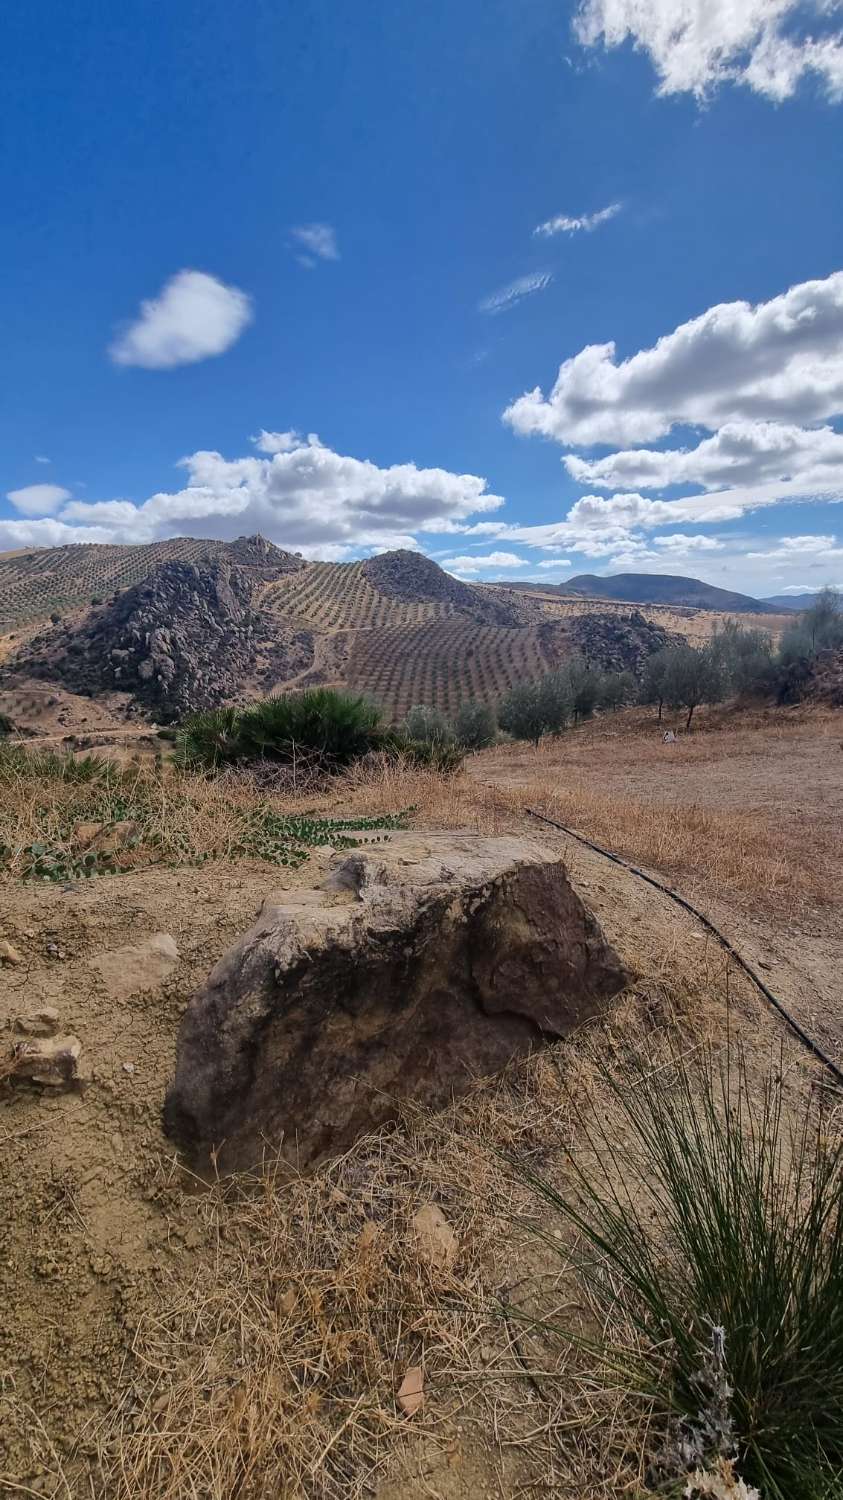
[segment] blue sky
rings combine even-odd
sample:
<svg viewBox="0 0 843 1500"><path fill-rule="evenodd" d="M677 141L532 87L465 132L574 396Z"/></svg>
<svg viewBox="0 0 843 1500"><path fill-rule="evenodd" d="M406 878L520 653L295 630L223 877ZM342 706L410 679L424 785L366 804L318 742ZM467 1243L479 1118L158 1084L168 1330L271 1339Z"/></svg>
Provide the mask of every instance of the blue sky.
<svg viewBox="0 0 843 1500"><path fill-rule="evenodd" d="M843 101L843 7L768 0L586 0L578 7L551 0L371 0L359 8L318 0L204 0L55 3L14 0L0 23L5 90L2 125L4 396L1 413L0 547L256 531L309 556L348 558L393 545L416 545L462 576L561 579L576 571L672 570L760 593L843 582Z"/></svg>

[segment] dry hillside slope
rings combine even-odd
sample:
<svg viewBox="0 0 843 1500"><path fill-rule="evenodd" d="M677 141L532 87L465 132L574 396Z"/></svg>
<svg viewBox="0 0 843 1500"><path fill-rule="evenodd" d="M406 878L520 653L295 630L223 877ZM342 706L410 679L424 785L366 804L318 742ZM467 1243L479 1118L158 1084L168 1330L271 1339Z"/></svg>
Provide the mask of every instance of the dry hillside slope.
<svg viewBox="0 0 843 1500"><path fill-rule="evenodd" d="M609 604L601 608L460 582L418 552L396 551L351 563L307 562L255 536L230 543L181 540L144 547L65 547L0 560L0 622L10 626L1 650L0 707L24 733L56 733L67 721L65 696L93 700L92 720L135 717L171 722L192 711L296 687L334 684L367 694L394 720L415 703L431 704L451 713L466 699L496 701L517 683L541 675L577 652L604 670L639 670L647 656L670 640L680 615ZM54 689L55 723L45 711L44 686Z"/></svg>

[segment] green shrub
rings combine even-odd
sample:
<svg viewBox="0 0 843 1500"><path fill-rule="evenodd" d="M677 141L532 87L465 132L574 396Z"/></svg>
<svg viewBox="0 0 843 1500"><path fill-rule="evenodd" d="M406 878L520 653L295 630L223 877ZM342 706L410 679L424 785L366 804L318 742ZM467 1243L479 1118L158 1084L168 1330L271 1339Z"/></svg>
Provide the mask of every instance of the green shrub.
<svg viewBox="0 0 843 1500"><path fill-rule="evenodd" d="M454 720L453 729L457 742L467 750L479 750L492 744L496 738L497 726L494 710L489 705L469 700L461 705Z"/></svg>
<svg viewBox="0 0 843 1500"><path fill-rule="evenodd" d="M401 731L407 739L418 743L447 744L453 741L453 732L444 715L439 709L426 705L414 705L409 710L401 726Z"/></svg>
<svg viewBox="0 0 843 1500"><path fill-rule="evenodd" d="M777 678L772 639L766 631L727 619L715 632L710 643L711 656L720 666L724 679L724 690L745 697L767 697L776 689Z"/></svg>
<svg viewBox="0 0 843 1500"><path fill-rule="evenodd" d="M665 697L665 692L670 654L670 648L664 647L650 655L645 662L639 693L639 701L642 705L658 705L658 717L661 721Z"/></svg>
<svg viewBox="0 0 843 1500"><path fill-rule="evenodd" d="M727 685L722 663L712 646L694 648L686 642L668 649L662 692L665 700L674 708L688 708L686 730L690 728L695 707L703 703L716 703L722 700Z"/></svg>
<svg viewBox="0 0 843 1500"><path fill-rule="evenodd" d="M432 770L446 774L452 774L461 768L465 754L464 748L452 739L445 742L434 740L415 740L399 732L390 737L387 747L411 765Z"/></svg>
<svg viewBox="0 0 843 1500"><path fill-rule="evenodd" d="M563 696L569 704L575 723L582 719L590 718L599 700L601 685L601 675L581 657L573 657L562 666L557 675L563 688Z"/></svg>
<svg viewBox="0 0 843 1500"><path fill-rule="evenodd" d="M618 672L606 672L600 676L597 700L597 706L604 709L616 710L624 706L635 702L639 692L638 682L634 674L628 670Z"/></svg>
<svg viewBox="0 0 843 1500"><path fill-rule="evenodd" d="M338 765L345 764L367 753L377 743L380 723L380 711L364 697L347 694L328 688L312 688L299 693L289 693L270 698L244 711L240 721L240 736L246 754L289 761L297 751L313 752L327 763Z"/></svg>
<svg viewBox="0 0 843 1500"><path fill-rule="evenodd" d="M573 1185L565 1196L536 1176L522 1172L549 1204L575 1228L585 1248L580 1271L607 1320L603 1352L630 1392L654 1396L657 1413L672 1431L671 1449L686 1469L732 1458L743 1481L758 1487L765 1500L829 1500L840 1494L843 1469L843 1136L828 1136L807 1109L789 1124L781 1066L772 1066L761 1086L751 1081L741 1052L717 1056L704 1050L697 1060L641 1058L621 1077L600 1066L598 1092L578 1118L583 1155L570 1157ZM613 1341L610 1330L628 1321L637 1334L628 1347ZM607 1092L617 1110L606 1113Z"/></svg>
<svg viewBox="0 0 843 1500"><path fill-rule="evenodd" d="M571 677L564 670L547 674L536 681L516 685L501 702L498 709L498 720L501 727L516 738L530 740L537 745L543 735L561 733L573 712Z"/></svg>
<svg viewBox="0 0 843 1500"><path fill-rule="evenodd" d="M537 682L526 682L513 687L501 701L498 708L498 719L500 727L517 739L529 740L536 744L547 731L547 725Z"/></svg>
<svg viewBox="0 0 843 1500"><path fill-rule="evenodd" d="M241 711L231 707L207 710L188 716L177 729L175 755L178 762L186 766L202 766L213 768L236 761L244 754L240 735Z"/></svg>
<svg viewBox="0 0 843 1500"><path fill-rule="evenodd" d="M325 688L316 688L297 693L282 694L246 708L222 708L192 715L179 727L175 757L181 764L215 768L223 764L260 759L271 759L289 763L297 757L310 758L328 767L343 765L367 753L380 742L379 711L365 699Z"/></svg>

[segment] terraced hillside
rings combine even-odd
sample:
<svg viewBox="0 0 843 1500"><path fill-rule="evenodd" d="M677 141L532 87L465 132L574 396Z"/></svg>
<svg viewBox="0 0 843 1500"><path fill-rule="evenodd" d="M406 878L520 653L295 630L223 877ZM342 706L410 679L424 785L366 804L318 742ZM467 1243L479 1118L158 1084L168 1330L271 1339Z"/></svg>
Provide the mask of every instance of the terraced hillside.
<svg viewBox="0 0 843 1500"><path fill-rule="evenodd" d="M268 585L263 596L263 607L276 615L297 616L311 625L326 630L352 629L369 631L392 627L415 626L453 612L454 606L448 602L422 599L404 599L380 593L367 578L365 562L354 562L343 564L314 562L308 564L292 577L286 577Z"/></svg>
<svg viewBox="0 0 843 1500"><path fill-rule="evenodd" d="M149 544L119 545L79 543L56 548L43 548L0 555L0 633L47 618L53 613L83 607L144 580L156 566L172 562L205 563L226 557L237 563L295 569L301 566L299 559L259 537L230 543L192 538L175 538Z"/></svg>
<svg viewBox="0 0 843 1500"><path fill-rule="evenodd" d="M540 675L573 653L581 653L602 668L639 670L645 657L668 640L670 625L628 606L604 605L463 583L417 552L397 551L350 563L307 562L256 537L229 543L179 539L144 547L65 547L0 559L0 633L14 621L41 621L6 638L0 690L0 707L18 724L21 702L44 702L44 683L83 702L93 699L109 714L171 722L188 710L313 684L345 685L374 699L390 720L400 719L414 703L430 704L452 714L465 699L496 701L514 685ZM29 732L49 733L56 725L24 723Z"/></svg>
<svg viewBox="0 0 843 1500"><path fill-rule="evenodd" d="M351 687L382 704L391 717L399 720L413 704L431 704L452 715L465 700L495 702L515 684L541 676L570 653L564 628L526 624L519 627L488 626L464 614L455 613L412 627L394 627L376 631L358 631L347 661L346 680Z"/></svg>

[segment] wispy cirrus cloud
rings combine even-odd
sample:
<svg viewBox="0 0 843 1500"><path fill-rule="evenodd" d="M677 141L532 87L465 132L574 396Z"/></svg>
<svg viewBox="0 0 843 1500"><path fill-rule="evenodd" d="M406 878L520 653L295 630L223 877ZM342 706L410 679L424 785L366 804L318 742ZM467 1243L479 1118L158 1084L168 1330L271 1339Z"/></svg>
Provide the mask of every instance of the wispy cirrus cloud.
<svg viewBox="0 0 843 1500"><path fill-rule="evenodd" d="M481 301L478 306L482 313L494 315L510 310L528 297L546 289L552 281L552 274L548 272L534 272L518 278Z"/></svg>
<svg viewBox="0 0 843 1500"><path fill-rule="evenodd" d="M308 269L313 269L318 261L336 261L340 259L340 255L335 227L327 223L315 222L294 227L289 231L300 252L297 257L300 263Z"/></svg>
<svg viewBox="0 0 843 1500"><path fill-rule="evenodd" d="M622 206L621 202L613 202L603 209L589 215L575 216L559 214L537 225L533 231L535 237L550 238L562 233L573 234L580 232L590 233L603 224L608 222L621 212Z"/></svg>

